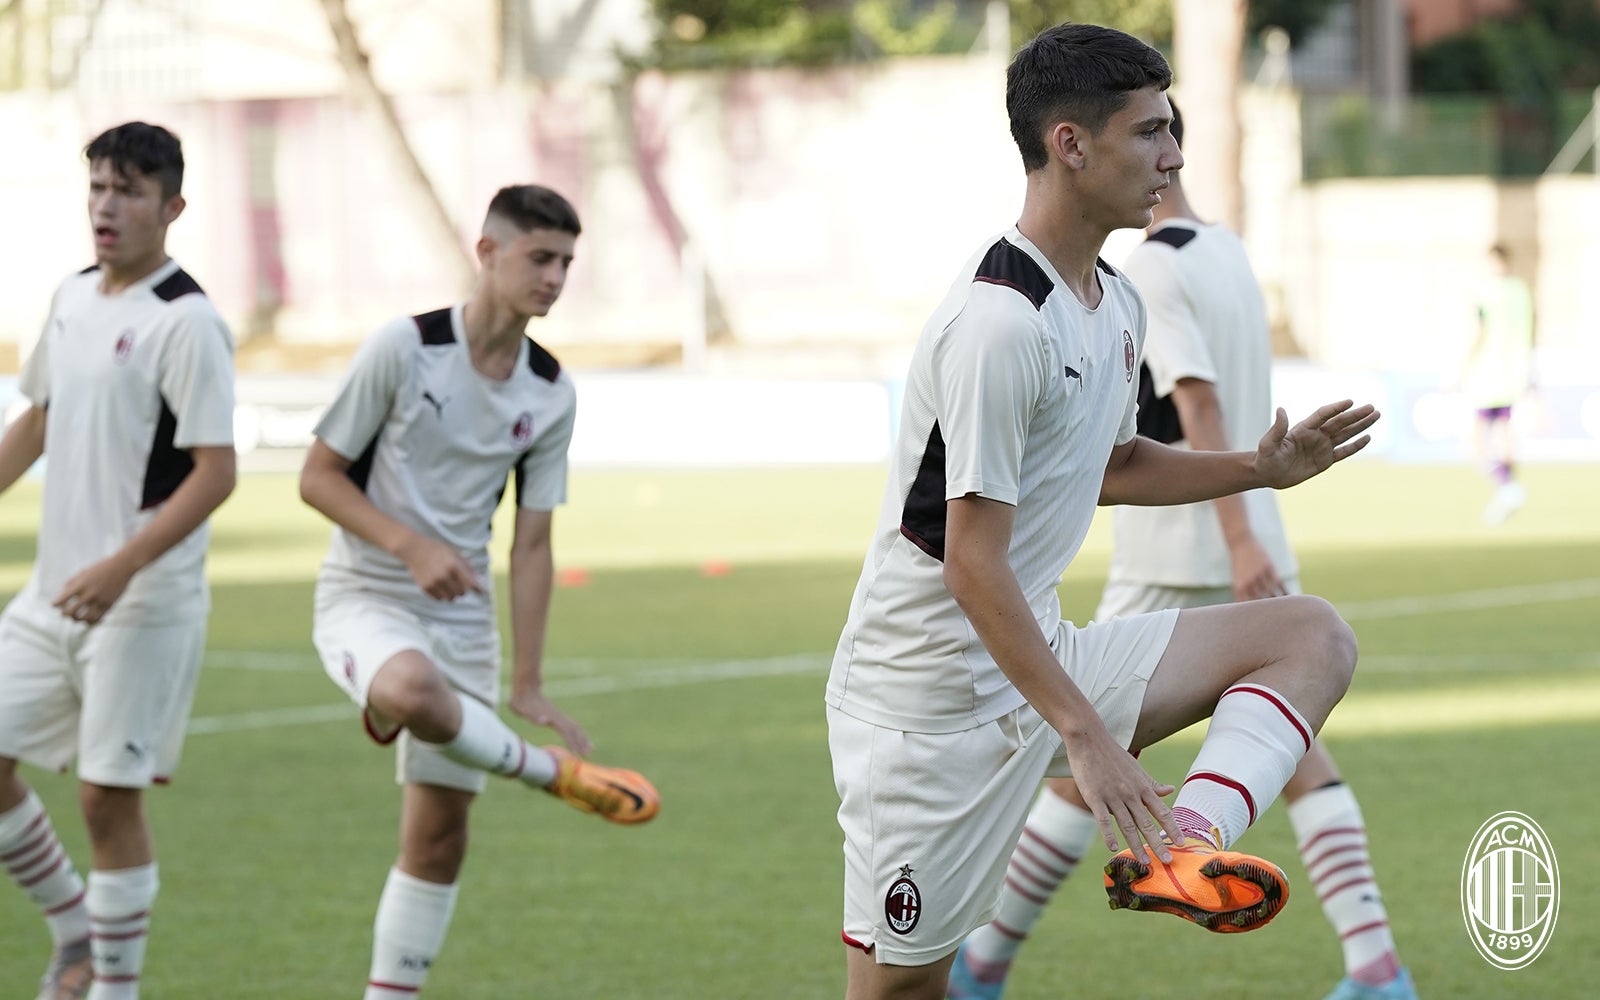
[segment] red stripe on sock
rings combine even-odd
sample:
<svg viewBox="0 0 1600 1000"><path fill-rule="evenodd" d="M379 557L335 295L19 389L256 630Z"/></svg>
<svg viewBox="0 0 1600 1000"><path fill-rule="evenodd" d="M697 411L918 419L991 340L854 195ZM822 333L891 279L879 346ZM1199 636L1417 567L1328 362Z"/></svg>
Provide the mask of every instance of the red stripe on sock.
<svg viewBox="0 0 1600 1000"><path fill-rule="evenodd" d="M1023 835L1047 850L1069 866L1075 866L1082 858L1066 853L1044 839L1036 833L1024 826Z"/></svg>
<svg viewBox="0 0 1600 1000"><path fill-rule="evenodd" d="M17 850L0 859L8 868L19 870L26 867L47 853L50 846L54 843L53 830L45 829L36 838ZM36 855L15 861L11 859L25 855L41 846L45 848Z"/></svg>
<svg viewBox="0 0 1600 1000"><path fill-rule="evenodd" d="M1327 883L1333 875L1343 872L1355 867L1367 866L1370 862L1364 857L1334 867L1314 877L1314 882L1319 885Z"/></svg>
<svg viewBox="0 0 1600 1000"><path fill-rule="evenodd" d="M1223 785L1239 794L1247 806L1249 821L1250 826L1255 823L1257 815L1256 806L1248 790L1240 783L1224 776L1211 772L1194 772L1186 778L1184 784L1196 780L1206 780Z"/></svg>
<svg viewBox="0 0 1600 1000"><path fill-rule="evenodd" d="M1037 895L1025 889L1015 880L1009 876L1004 880L1004 884L1020 895L1034 904L1042 906L1048 903L1049 895Z"/></svg>
<svg viewBox="0 0 1600 1000"><path fill-rule="evenodd" d="M92 931L90 936L94 939L105 941L123 941L135 939L145 936L148 928L134 931L111 933Z"/></svg>
<svg viewBox="0 0 1600 1000"><path fill-rule="evenodd" d="M368 987L373 988L408 994L415 994L420 991L420 987L369 980Z"/></svg>
<svg viewBox="0 0 1600 1000"><path fill-rule="evenodd" d="M1325 901L1338 893L1363 884L1375 884L1375 879L1370 876L1364 876L1346 882L1324 892L1319 892L1319 901Z"/></svg>
<svg viewBox="0 0 1600 1000"><path fill-rule="evenodd" d="M1058 882L1066 877L1072 870L1073 865L1069 864L1059 869L1051 864L1048 859L1040 858L1028 849L1028 846L1019 842L1014 858L1018 855L1030 862L1036 867Z"/></svg>
<svg viewBox="0 0 1600 1000"><path fill-rule="evenodd" d="M52 864L41 873L28 879L18 879L18 883L24 890L46 879L63 865L67 860L65 853L60 853L53 864Z"/></svg>
<svg viewBox="0 0 1600 1000"><path fill-rule="evenodd" d="M1026 940L1027 934L1008 927L999 921L996 920L991 922L990 926L1001 934L1014 940L1021 941Z"/></svg>
<svg viewBox="0 0 1600 1000"><path fill-rule="evenodd" d="M1345 940L1362 933L1383 928L1387 926L1387 921L1380 920L1355 927L1341 934L1341 940Z"/></svg>
<svg viewBox="0 0 1600 1000"><path fill-rule="evenodd" d="M1364 857L1367 855L1367 847L1365 841L1354 841L1332 847L1313 857L1307 857L1303 851L1302 856L1305 867L1309 870L1314 868L1330 859L1346 853L1357 852Z"/></svg>
<svg viewBox="0 0 1600 1000"><path fill-rule="evenodd" d="M1264 688L1247 685L1237 685L1224 692L1223 697L1236 693L1254 694L1266 700L1279 710L1286 720L1292 725L1302 738L1306 751L1309 751L1312 740L1312 736L1295 712L1276 693Z"/></svg>
<svg viewBox="0 0 1600 1000"><path fill-rule="evenodd" d="M86 892L81 890L74 898L55 907L44 910L45 916L53 916L72 908L82 903L85 898Z"/></svg>
<svg viewBox="0 0 1600 1000"><path fill-rule="evenodd" d="M19 837L27 837L38 827L47 820L47 814L41 812L39 816L20 832ZM34 845L31 841L28 845L4 854L0 854L0 863L9 863L11 859L31 849Z"/></svg>
<svg viewBox="0 0 1600 1000"><path fill-rule="evenodd" d="M140 978L138 974L106 975L101 975L97 973L94 977L94 982L101 983L128 983L137 982Z"/></svg>
<svg viewBox="0 0 1600 1000"><path fill-rule="evenodd" d="M149 911L142 911L133 914L118 916L108 916L94 915L93 919L96 923L103 924L123 924L132 922L143 919L149 916Z"/></svg>
<svg viewBox="0 0 1600 1000"><path fill-rule="evenodd" d="M1365 828L1360 826L1353 827L1334 827L1322 830L1298 848L1302 855L1320 841L1329 836L1355 834L1365 837Z"/></svg>

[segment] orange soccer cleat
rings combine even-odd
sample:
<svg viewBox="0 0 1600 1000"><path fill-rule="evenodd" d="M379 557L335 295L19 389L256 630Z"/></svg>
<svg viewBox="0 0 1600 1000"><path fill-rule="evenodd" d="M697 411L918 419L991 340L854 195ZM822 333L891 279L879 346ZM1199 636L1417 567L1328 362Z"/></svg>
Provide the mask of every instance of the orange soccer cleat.
<svg viewBox="0 0 1600 1000"><path fill-rule="evenodd" d="M612 822L624 824L636 824L650 820L658 813L660 805L658 792L649 781L634 771L600 765L583 759L561 747L547 746L545 750L554 757L558 770L556 778L546 790L581 811L595 813Z"/></svg>
<svg viewBox="0 0 1600 1000"><path fill-rule="evenodd" d="M1162 863L1150 849L1151 863L1140 863L1128 849L1117 854L1105 865L1105 884L1110 907L1170 913L1217 933L1239 933L1265 926L1281 909L1289 897L1289 884L1282 870L1269 861L1247 854L1216 849L1192 837L1182 846L1171 847L1172 864Z"/></svg>

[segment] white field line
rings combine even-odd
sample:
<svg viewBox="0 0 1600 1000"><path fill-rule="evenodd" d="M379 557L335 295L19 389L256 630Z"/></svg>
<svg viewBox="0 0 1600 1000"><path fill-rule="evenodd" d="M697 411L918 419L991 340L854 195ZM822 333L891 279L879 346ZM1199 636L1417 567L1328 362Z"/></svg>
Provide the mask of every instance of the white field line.
<svg viewBox="0 0 1600 1000"><path fill-rule="evenodd" d="M548 665L552 674L545 691L553 697L568 697L822 671L830 658L820 654L798 654L769 658L700 662L681 660L654 661L640 660L554 659ZM1556 582L1344 604L1339 608L1343 616L1354 621L1498 608L1600 597L1600 577ZM1527 667L1531 658L1539 668L1588 669L1600 664L1600 652L1542 658L1535 654L1427 654L1365 657L1358 669L1363 672L1468 672ZM310 706L191 718L188 731L193 736L351 719L356 709L348 701ZM316 670L318 660L313 652L295 653L231 650L218 650L207 655L206 668L281 671ZM607 665L651 667L618 674L596 673Z"/></svg>

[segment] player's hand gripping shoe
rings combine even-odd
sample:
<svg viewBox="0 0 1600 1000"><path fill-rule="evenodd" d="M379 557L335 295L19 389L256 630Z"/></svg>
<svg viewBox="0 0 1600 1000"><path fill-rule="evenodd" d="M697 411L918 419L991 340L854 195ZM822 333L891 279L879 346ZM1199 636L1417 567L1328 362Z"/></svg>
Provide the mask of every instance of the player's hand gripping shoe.
<svg viewBox="0 0 1600 1000"><path fill-rule="evenodd" d="M1270 862L1251 855L1218 849L1191 836L1183 846L1170 846L1172 864L1164 864L1150 851L1150 864L1140 863L1129 849L1114 855L1104 868L1109 907L1170 913L1217 933L1239 933L1265 926L1288 900L1289 884L1282 870Z"/></svg>
<svg viewBox="0 0 1600 1000"><path fill-rule="evenodd" d="M636 824L651 820L659 810L659 796L654 786L637 772L597 764L583 759L562 747L546 746L545 750L554 757L558 769L556 778L546 790L581 811L596 813L609 821L625 824Z"/></svg>

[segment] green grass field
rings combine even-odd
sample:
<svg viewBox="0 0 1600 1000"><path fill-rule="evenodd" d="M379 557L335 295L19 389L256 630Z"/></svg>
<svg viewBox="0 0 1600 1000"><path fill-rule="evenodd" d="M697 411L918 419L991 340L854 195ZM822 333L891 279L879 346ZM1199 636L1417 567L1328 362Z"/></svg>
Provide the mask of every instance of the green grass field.
<svg viewBox="0 0 1600 1000"><path fill-rule="evenodd" d="M426 993L437 998L801 998L841 996L840 857L821 697L826 668L878 505L880 469L578 472L556 526L558 565L588 571L586 582L556 592L547 689L597 739L598 755L648 772L663 793L663 814L646 828L614 828L515 787L494 784L476 808L472 848L452 931ZM1529 468L1530 505L1498 530L1477 521L1487 487L1467 468L1401 468L1358 462L1284 496L1308 590L1335 600L1360 634L1363 658L1352 690L1323 733L1362 803L1396 938L1424 998L1591 997L1600 974L1600 872L1583 867L1596 816L1594 771L1600 705L1600 468L1567 466ZM327 538L326 526L298 503L290 477L250 477L216 519L210 649L185 760L174 787L150 794L163 870L143 993L150 1000L356 997L363 987L373 907L394 850L397 801L388 754L370 744L309 650L310 583ZM1076 997L1320 998L1342 972L1337 943L1308 891L1281 808L1270 811L1240 846L1280 859L1299 893L1273 925L1249 936L1212 936L1170 917L1107 911L1093 864L1063 888L1013 973L1012 1000ZM1561 916L1549 948L1528 970L1502 973L1476 955L1462 922L1458 889L1464 852L1480 823L1507 808L1531 814L1550 835L1562 866ZM49 945L43 927L19 892L0 889L0 998L29 997ZM27 575L39 494L30 481L0 499L0 591L13 591ZM1066 613L1086 618L1107 562L1104 518L1061 586ZM28 771L82 868L87 857L71 779ZM1142 758L1159 778L1180 779L1196 744L1186 732ZM702 567L720 559L732 572L707 575Z"/></svg>

